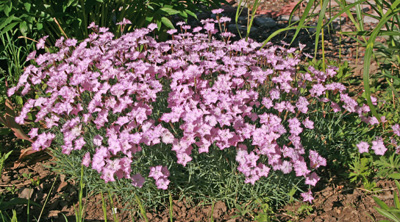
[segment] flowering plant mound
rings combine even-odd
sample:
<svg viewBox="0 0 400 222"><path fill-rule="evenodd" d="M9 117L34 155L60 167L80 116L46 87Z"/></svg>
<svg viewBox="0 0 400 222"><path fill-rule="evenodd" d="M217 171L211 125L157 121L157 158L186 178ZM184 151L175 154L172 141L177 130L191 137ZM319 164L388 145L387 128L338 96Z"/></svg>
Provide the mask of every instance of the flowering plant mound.
<svg viewBox="0 0 400 222"><path fill-rule="evenodd" d="M27 67L17 86L9 89L9 97L22 87L22 95L26 95L34 86L39 97L29 99L16 119L17 123L23 124L29 112L35 112L35 122L44 123L46 128L33 128L29 134L35 141L31 146L35 151L50 147L57 133L62 135L62 143L56 144L66 156L75 150L85 150L81 163L97 171L106 183L124 178L130 180L133 186L141 187L146 179L139 173L134 174L137 156L142 155L142 149L157 149L157 144L168 144L176 154L176 163L186 166L192 159L192 150L196 149L200 153L208 153L211 145L222 149L236 149L237 170L245 175L245 182L253 184L262 177L268 177L270 170L281 171L285 174L293 172L298 177L305 178L305 184L315 186L319 179L316 169L327 164L325 159L317 152L302 146L302 134L314 130L314 121L310 114L309 105L316 103L329 103L335 112L343 111L358 113L365 122L374 122L374 117L366 117L369 112L368 106L360 106L346 94L346 86L329 80L336 75L336 68L330 66L324 73L309 66L310 73L300 74L295 71L302 55L294 48L286 48L269 44L264 48L257 42L240 40L236 42L230 42L231 33L225 32L220 33L221 41L212 36L218 32L213 19L202 20L204 26L195 28L190 32L191 27L183 23L179 23L182 32L178 34L177 30L169 30L172 40L158 42L149 35L157 26L153 24L123 35L117 39L107 29L91 24L92 34L80 43L74 39L60 39L56 42L57 52L41 54L31 53L28 58L35 63ZM154 179L158 189L167 189L174 172L169 172L167 166L158 165L150 167L148 176ZM327 94L340 95L340 104L329 100ZM313 201L311 190L302 194L304 201ZM46 36L37 43L37 50L44 47ZM385 151L375 144L377 155ZM165 91L169 92L166 99L160 95ZM217 18L225 22L229 18ZM365 150L365 145L360 145L361 149Z"/></svg>

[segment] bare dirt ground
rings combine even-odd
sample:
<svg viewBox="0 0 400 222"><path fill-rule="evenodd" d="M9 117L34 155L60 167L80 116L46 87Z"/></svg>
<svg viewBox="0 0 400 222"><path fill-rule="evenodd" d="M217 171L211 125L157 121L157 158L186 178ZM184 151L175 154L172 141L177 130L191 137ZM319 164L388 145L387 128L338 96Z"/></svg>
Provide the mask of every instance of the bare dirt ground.
<svg viewBox="0 0 400 222"><path fill-rule="evenodd" d="M37 221L32 219L41 217L41 221L65 221L64 216L70 221L75 221L75 210L78 206L78 184L74 181L50 171L46 166L53 165L51 157L44 153L37 153L17 167L8 164L2 175L0 183L0 189L2 193L7 193L7 197L16 197L28 199L40 205L30 207L30 220L27 220L27 207L22 205L15 208L21 221ZM364 190L362 186L355 186L342 179L336 179L328 181L321 181L313 191L315 198L308 213L301 211L302 202L295 202L287 205L275 211L275 221L355 221L365 222L385 219L373 208L377 206L371 196L377 196L391 207L393 203L393 192L395 185L393 181L378 181L377 186L382 191L373 193ZM230 209L222 202L216 202L213 212L210 205L203 205L192 206L184 201L173 200L173 213L174 221L208 221L212 215L215 221L254 221L254 217L249 214L242 216L234 209ZM107 202L107 220L112 220L114 211L120 221L144 221L138 211L120 203L118 197L113 197L114 207L118 210L112 210L108 200ZM85 221L104 221L101 195L89 195L82 201L85 205ZM169 206L165 205L155 210L148 210L146 214L149 221L169 221ZM36 159L43 159L40 161L33 161Z"/></svg>

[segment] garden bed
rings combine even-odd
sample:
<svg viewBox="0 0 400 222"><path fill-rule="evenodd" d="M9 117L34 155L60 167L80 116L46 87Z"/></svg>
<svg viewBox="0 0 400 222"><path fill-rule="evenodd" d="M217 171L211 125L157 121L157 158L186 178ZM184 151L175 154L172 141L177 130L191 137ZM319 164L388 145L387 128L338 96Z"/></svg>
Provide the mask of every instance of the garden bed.
<svg viewBox="0 0 400 222"><path fill-rule="evenodd" d="M348 175L349 172L333 172L328 169L322 171L321 179L313 189L314 199L312 204L292 200L285 206L277 208L261 203L250 211L246 208L249 203L242 203L239 207L229 208L223 201L194 203L190 200L180 199L179 195L172 194L171 205L160 206L155 209L147 209L145 214L149 221L169 221L171 214L171 207L174 221L207 221L212 219L216 221L252 221L264 214L277 221L370 221L386 219L373 208L378 206L371 196L376 196L390 206L393 202L395 183L390 180L380 180L375 187L376 192L365 189L361 183L356 184L350 183L348 177L341 175ZM13 163L20 156L16 152L10 157L2 175L0 183L1 192L5 195L7 201L14 197L29 199L41 206L31 206L28 211L26 205L14 208L18 215L24 215L24 217L17 217L22 221L28 221L41 216L41 221L67 221L74 221L79 199L79 183L61 174L53 172L45 166L52 166L54 158L44 151L31 155L18 164ZM361 84L363 51L359 51L355 42L349 37L342 37L335 31L326 36L325 57L330 60L340 62L348 61L350 69L353 69L355 81L350 89L355 97L361 93L363 89ZM259 41L279 29L287 26L287 22L283 18L294 4L292 2L277 0L279 1L262 1L258 15L268 16L276 21L276 25L267 29L259 27L249 36ZM119 221L143 221L143 216L139 209L131 207L121 201L119 196L112 196L109 200L106 193L105 196L109 201L106 208L107 216L109 220L117 217ZM104 221L102 198L100 194L92 195L88 192L83 199L85 206L85 221ZM306 43L305 52L313 54L313 38L309 36L307 32L302 31L295 44ZM23 148L27 144L16 142L11 133L0 141L9 150L14 149L13 144ZM274 43L281 44L280 40L289 41L293 33L277 36ZM224 6L226 14L232 13L236 10L230 6ZM345 28L351 26L348 21L341 25ZM339 56L337 47L344 47ZM379 69L372 65L372 71ZM212 16L208 14L203 17ZM112 199L113 205L109 203ZM370 24L372 28L375 24Z"/></svg>

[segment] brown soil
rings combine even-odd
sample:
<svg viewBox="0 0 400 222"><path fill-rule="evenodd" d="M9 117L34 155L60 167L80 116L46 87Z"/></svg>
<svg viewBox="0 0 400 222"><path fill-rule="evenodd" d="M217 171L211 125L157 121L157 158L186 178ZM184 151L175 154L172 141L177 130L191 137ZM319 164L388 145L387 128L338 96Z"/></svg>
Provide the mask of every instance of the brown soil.
<svg viewBox="0 0 400 222"><path fill-rule="evenodd" d="M23 163L17 167L8 166L1 176L0 187L1 193L11 196L29 199L41 206L31 206L30 213L31 219L40 217L42 221L65 221L64 216L70 221L75 221L75 210L78 206L78 190L79 184L72 180L68 180L64 175L59 175L50 171L46 166L52 165L52 160L48 155L46 160L34 163ZM300 210L304 202L294 202L276 211L274 216L276 221L358 221L362 222L386 219L373 208L378 206L373 200L372 196L377 196L390 206L393 206L393 192L395 185L393 181L379 181L376 186L382 190L374 193L364 190L361 186L355 187L342 180L332 180L319 183L314 192L314 200L309 213ZM213 211L211 205L191 205L184 200L173 200L173 215L174 221L209 221L212 215L215 221L253 221L257 212L242 216L234 209L230 209L222 202L216 202ZM121 221L144 221L138 210L120 203L118 197L113 197L114 211L110 206L107 194L103 194L107 204L107 220L112 220L114 215ZM89 195L83 201L85 208L85 221L104 221L101 195ZM147 210L146 217L151 221L169 221L169 206L165 205L155 210ZM15 208L21 221L27 221L27 207L21 205ZM42 206L44 206L42 214ZM112 212L116 212L113 216Z"/></svg>
<svg viewBox="0 0 400 222"><path fill-rule="evenodd" d="M78 184L62 175L52 172L45 166L52 164L52 158L43 152L29 157L18 166L9 162L1 176L0 185L1 194L6 196L5 202L12 197L27 198L41 206L30 206L30 220L27 220L27 207L23 205L14 208L17 212L18 218L22 221L35 221L40 217L41 221L65 221L64 216L70 221L75 221L75 212L74 208L78 206ZM370 221L384 219L374 208L378 205L373 201L372 196L376 195L390 206L393 206L393 190L395 186L393 181L379 181L378 186L382 192L372 193L364 190L361 185L356 187L343 180L321 181L313 191L315 199L308 213L305 209L301 212L302 202L294 202L276 211L275 220L280 221ZM209 221L212 216L215 221L254 221L253 215L247 214L241 217L235 209L230 209L222 202L215 203L214 210L211 210L211 205L201 205L193 206L184 201L173 200L173 215L174 221ZM343 50L339 60L347 61L360 72L362 57L362 51L357 52L355 43L349 38L344 37L339 45L337 34L327 35L326 42L327 46L326 51L329 59L339 59L338 46L342 46ZM114 211L107 203L107 218L110 222L115 215L121 221L144 221L138 209L132 209L120 203L118 199L114 197ZM85 221L104 221L101 196L97 195L84 197L85 209ZM288 8L293 7L293 1L287 0L278 0L270 1L264 0L257 14L265 14L275 17L288 12ZM146 217L151 221L169 221L169 206L167 205L156 210L147 210ZM7 138L0 139L0 146L10 146L11 133ZM310 44L310 37L304 34L300 36L300 42ZM19 154L15 154L9 159L13 161L17 159ZM225 5L226 10L234 12L234 8ZM278 39L290 39L290 34L284 37ZM312 44L307 46L310 52L313 48ZM125 206L129 210L124 210Z"/></svg>

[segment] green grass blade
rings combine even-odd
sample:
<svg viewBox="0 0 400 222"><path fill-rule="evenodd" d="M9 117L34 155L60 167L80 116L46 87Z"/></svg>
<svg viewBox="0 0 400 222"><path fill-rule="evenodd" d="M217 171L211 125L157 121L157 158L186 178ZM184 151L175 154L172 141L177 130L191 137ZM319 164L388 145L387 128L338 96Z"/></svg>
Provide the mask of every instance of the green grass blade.
<svg viewBox="0 0 400 222"><path fill-rule="evenodd" d="M255 18L255 14L259 5L259 0L255 0L252 8L252 12L250 21L247 27L246 40L247 42L248 40L248 39L250 32L253 22L254 18Z"/></svg>
<svg viewBox="0 0 400 222"><path fill-rule="evenodd" d="M361 31L364 31L364 26L363 17L362 13L361 4L358 4L355 6L356 10L356 15L359 26Z"/></svg>
<svg viewBox="0 0 400 222"><path fill-rule="evenodd" d="M242 5L243 1L244 0L239 0L238 6L236 11L235 18L235 22L238 33L240 38L242 38L240 31L238 27L238 19L242 12L243 12L244 8Z"/></svg>
<svg viewBox="0 0 400 222"><path fill-rule="evenodd" d="M114 209L115 209L111 194L111 192L108 192L108 194L110 202L111 208L111 212L113 216L114 222L119 222L119 219L116 213L115 211L114 213Z"/></svg>
<svg viewBox="0 0 400 222"><path fill-rule="evenodd" d="M210 218L210 222L214 222L213 214L214 212L214 207L215 203L216 202L212 201L211 212Z"/></svg>
<svg viewBox="0 0 400 222"><path fill-rule="evenodd" d="M382 210L384 209L374 207L375 209L376 210L382 215L394 221L399 221L399 218L396 217L390 213L386 210Z"/></svg>
<svg viewBox="0 0 400 222"><path fill-rule="evenodd" d="M317 24L316 29L315 43L314 60L316 60L318 50L319 34L320 32L321 34L321 44L322 48L323 64L323 71L325 71L325 60L324 43L324 39L323 21L325 17L325 14L326 10L329 0L321 0L321 11L320 11Z"/></svg>
<svg viewBox="0 0 400 222"><path fill-rule="evenodd" d="M294 35L290 44L292 44L295 39L299 33L301 29L306 28L304 25L305 21L309 16L310 9L311 9L314 3L314 0L310 0L307 4L303 14L299 21L298 25L297 26L296 31ZM291 16L293 12L294 11L292 11ZM302 2L297 3L299 4Z"/></svg>
<svg viewBox="0 0 400 222"><path fill-rule="evenodd" d="M377 204L384 210L389 210L389 208L386 203L385 203L377 197L374 196L373 198L376 203Z"/></svg>
<svg viewBox="0 0 400 222"><path fill-rule="evenodd" d="M390 87L392 90L392 91L396 97L399 101L400 103L400 96L396 90L393 85L393 83L391 83L388 79L387 82L388 82ZM400 173L396 173L399 175L400 175ZM399 178L400 180L400 177Z"/></svg>
<svg viewBox="0 0 400 222"><path fill-rule="evenodd" d="M398 209L400 209L400 203L398 195L398 192L395 191L394 198L395 207Z"/></svg>
<svg viewBox="0 0 400 222"><path fill-rule="evenodd" d="M50 189L48 194L47 195L46 199L44 203L38 218L38 221L40 221L41 216L44 210L45 205L46 205L52 191L54 187L55 183L56 182L58 178L58 174L57 174Z"/></svg>
<svg viewBox="0 0 400 222"><path fill-rule="evenodd" d="M364 60L363 80L366 99L372 113L377 119L380 119L378 114L371 100L371 93L369 83L369 76L370 64L373 53L374 43L376 38L381 30L383 26L395 13L399 11L400 10L396 8L400 4L400 0L396 0L392 5L390 9L385 13L373 31L367 43Z"/></svg>
<svg viewBox="0 0 400 222"><path fill-rule="evenodd" d="M260 47L262 48L273 38L283 32L299 28L297 27L291 26L293 27L288 27L280 29L274 32L265 40L264 41L262 46ZM305 26L302 28L312 28L309 26Z"/></svg>
<svg viewBox="0 0 400 222"><path fill-rule="evenodd" d="M325 14L327 6L329 1L327 0L321 0L321 10L318 16L317 26L316 27L316 31L317 35L315 37L315 58L318 48L319 37L318 33L320 33L323 28L323 21L325 17Z"/></svg>
<svg viewBox="0 0 400 222"><path fill-rule="evenodd" d="M172 196L170 192L169 195L169 210L170 222L173 222L173 205Z"/></svg>
<svg viewBox="0 0 400 222"><path fill-rule="evenodd" d="M107 222L107 210L106 205L103 194L100 190L102 201L102 207L104 218L104 222Z"/></svg>
<svg viewBox="0 0 400 222"><path fill-rule="evenodd" d="M138 196L135 194L135 198L138 205L139 205L140 211L145 221L148 222L148 219L146 215L146 212Z"/></svg>

